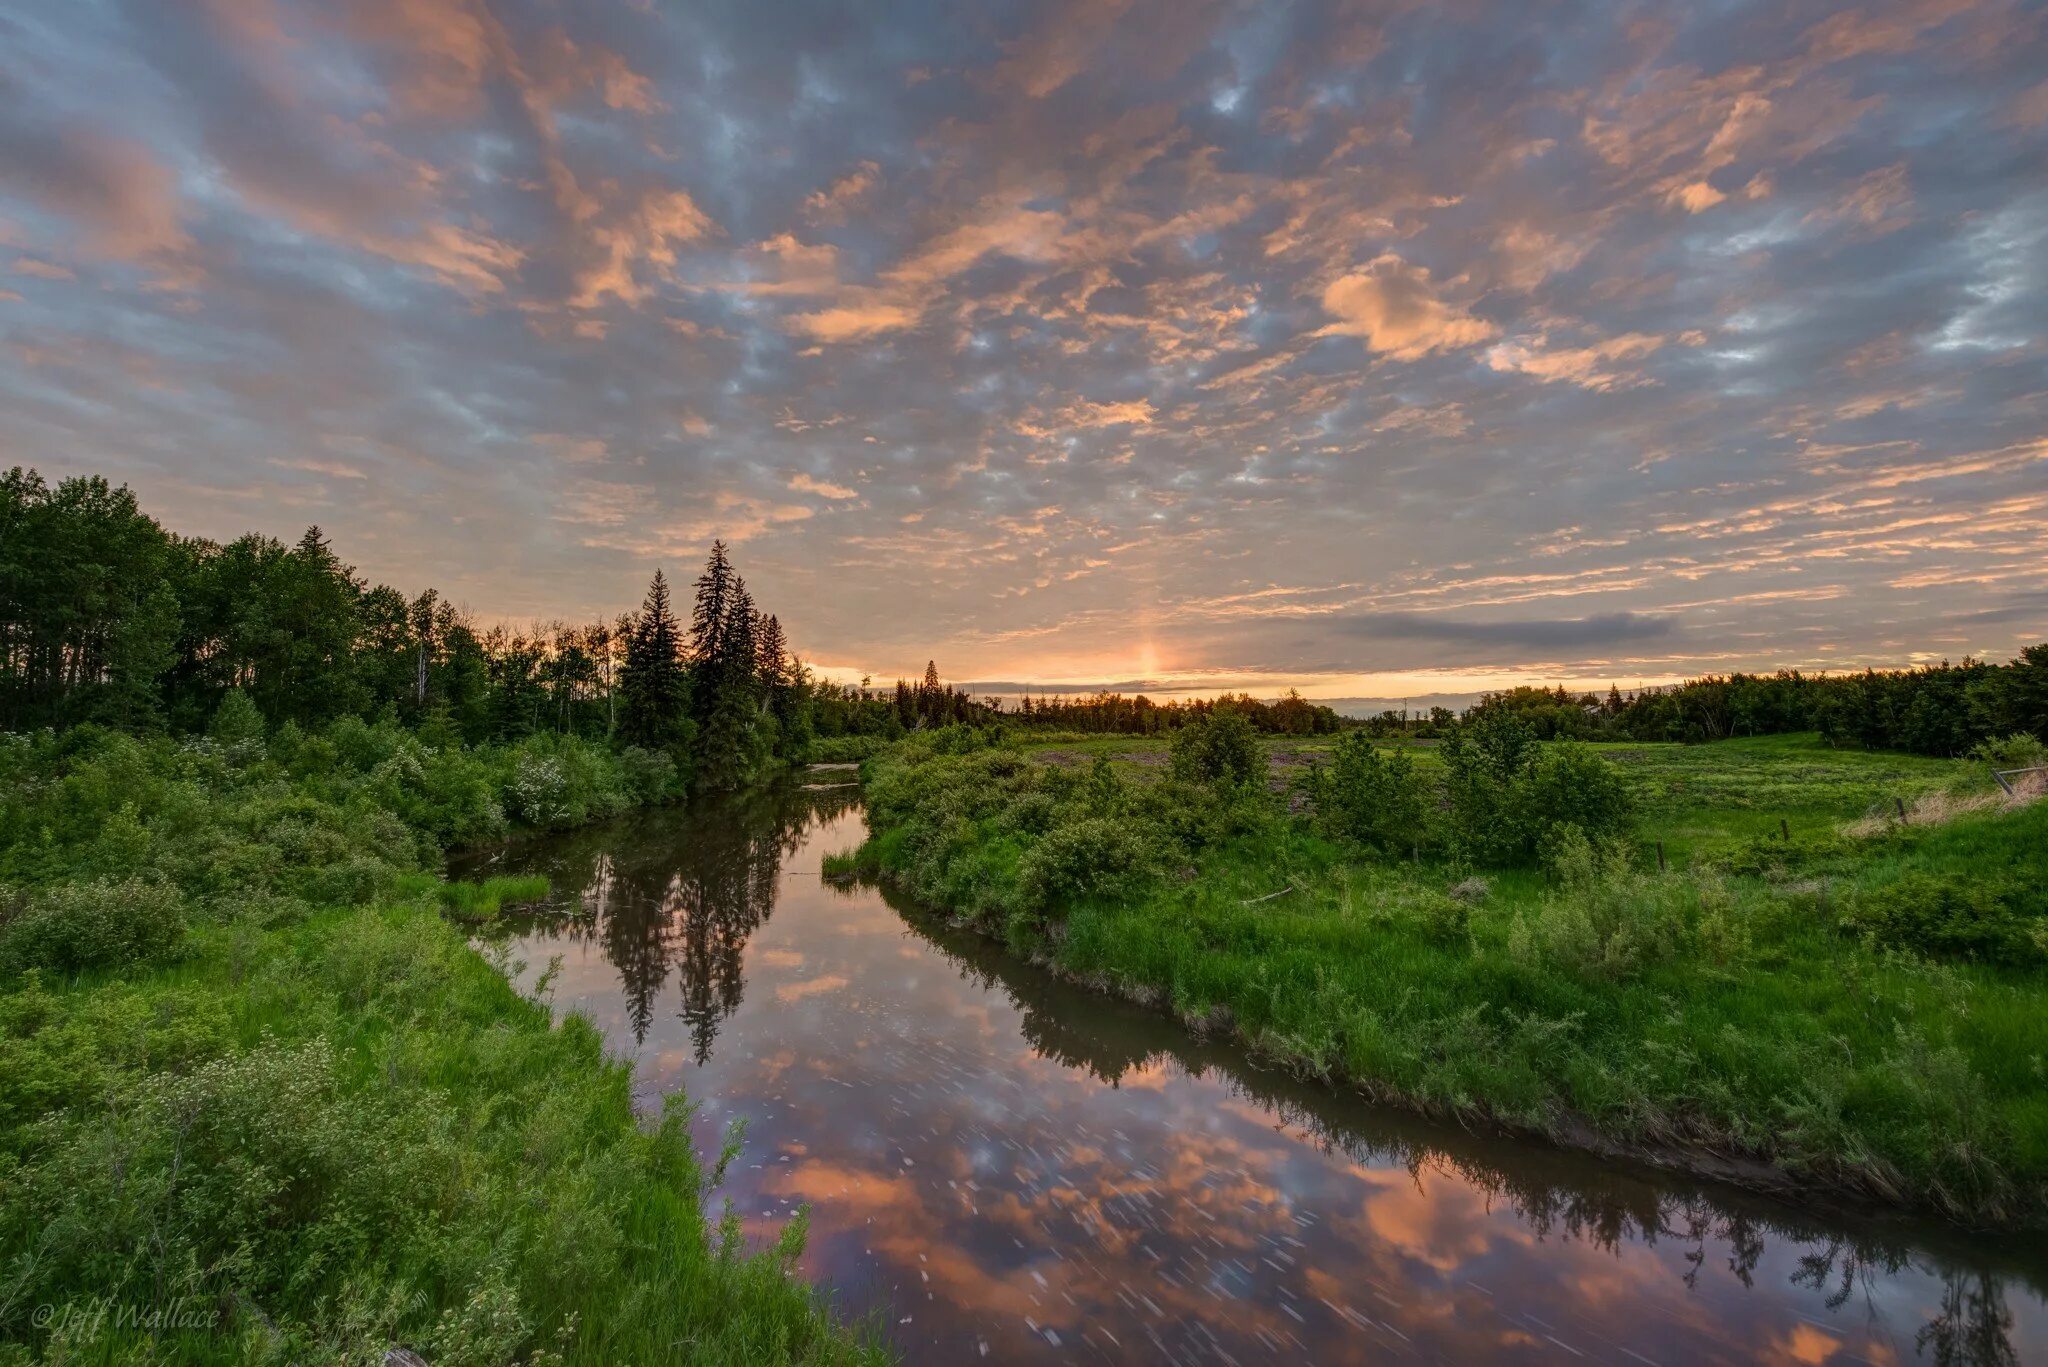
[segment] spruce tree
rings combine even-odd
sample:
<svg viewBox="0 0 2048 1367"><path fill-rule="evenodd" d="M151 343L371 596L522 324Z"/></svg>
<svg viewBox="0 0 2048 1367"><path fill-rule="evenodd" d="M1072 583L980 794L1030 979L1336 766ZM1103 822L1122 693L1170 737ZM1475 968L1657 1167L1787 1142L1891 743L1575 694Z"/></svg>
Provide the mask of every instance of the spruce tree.
<svg viewBox="0 0 2048 1367"><path fill-rule="evenodd" d="M768 694L771 708L779 706L791 683L786 639L777 617L770 613L757 622L756 659L756 672Z"/></svg>
<svg viewBox="0 0 2048 1367"><path fill-rule="evenodd" d="M639 614L632 624L619 681L620 707L619 730L628 742L656 749L671 748L683 735L690 690L682 661L679 625L671 609L668 587L663 573L657 570Z"/></svg>
<svg viewBox="0 0 2048 1367"><path fill-rule="evenodd" d="M697 774L699 786L716 791L736 791L752 781L764 759L757 677L755 610L742 578L732 570L721 543L716 543L705 572L698 582L698 601L692 627L697 708L703 720Z"/></svg>
<svg viewBox="0 0 2048 1367"><path fill-rule="evenodd" d="M717 675L726 629L730 621L735 577L723 540L715 540L704 570L696 582L688 652L693 680L697 686L693 695L694 710L700 722L707 719L717 697Z"/></svg>

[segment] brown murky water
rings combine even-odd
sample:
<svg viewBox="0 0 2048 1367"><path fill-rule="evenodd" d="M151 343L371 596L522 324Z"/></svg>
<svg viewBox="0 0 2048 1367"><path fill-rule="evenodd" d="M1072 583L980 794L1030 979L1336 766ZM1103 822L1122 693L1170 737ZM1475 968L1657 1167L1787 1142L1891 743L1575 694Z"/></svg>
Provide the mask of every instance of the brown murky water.
<svg viewBox="0 0 2048 1367"><path fill-rule="evenodd" d="M544 871L555 886L547 911L510 927L526 985L556 964L553 1003L588 1015L635 1064L645 1106L682 1087L698 1105L699 1147L714 1155L727 1122L744 1117L747 1141L723 1188L758 1239L770 1239L803 1204L813 1212L804 1268L850 1314L875 1316L908 1360L1260 1362L2019 1362L2048 1360L2048 1254L1911 1222L1811 1215L1736 1192L1422 1122L1259 1067L1234 1048L1195 1042L1171 1021L1070 988L867 888L837 890L817 877L822 854L855 845L863 832L854 791L791 788L742 801L662 812L465 861L456 872Z"/></svg>

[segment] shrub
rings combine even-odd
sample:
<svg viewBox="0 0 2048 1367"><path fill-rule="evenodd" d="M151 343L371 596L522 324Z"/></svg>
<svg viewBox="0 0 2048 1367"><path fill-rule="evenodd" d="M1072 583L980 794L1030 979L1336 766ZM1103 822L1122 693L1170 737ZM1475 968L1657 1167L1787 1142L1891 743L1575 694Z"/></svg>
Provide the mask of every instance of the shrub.
<svg viewBox="0 0 2048 1367"><path fill-rule="evenodd" d="M1356 843L1383 853L1401 852L1427 841L1433 794L1411 755L1405 751L1384 752L1375 748L1363 733L1354 731L1339 739L1328 767L1312 767L1303 785L1313 805L1315 825L1326 835Z"/></svg>
<svg viewBox="0 0 2048 1367"><path fill-rule="evenodd" d="M117 1110L48 1121L42 1149L12 1182L12 1219L43 1230L29 1268L31 1286L92 1288L99 1295L145 1301L170 1294L209 1300L231 1289L248 1291L259 1304L300 1300L312 1269L374 1257L373 1241L397 1249L430 1240L437 1217L460 1208L453 1181L459 1154L441 1114L380 1099L380 1089L343 1090L332 1046L318 1040L292 1049L268 1043L248 1054L210 1060L188 1075L162 1074L146 1077Z"/></svg>
<svg viewBox="0 0 2048 1367"><path fill-rule="evenodd" d="M1628 850L1618 842L1594 840L1573 824L1555 826L1546 842L1546 865L1557 885L1533 916L1519 916L1510 935L1510 953L1524 962L1554 966L1582 977L1620 979L1632 977L1647 965L1675 957L1690 940L1688 901L1695 890L1683 880L1653 877L1637 870Z"/></svg>
<svg viewBox="0 0 2048 1367"><path fill-rule="evenodd" d="M1128 821L1099 816L1086 818L1053 828L1025 853L1019 865L1019 895L1026 909L1040 913L1065 909L1083 898L1116 898L1130 896L1157 872L1146 843Z"/></svg>
<svg viewBox="0 0 2048 1367"><path fill-rule="evenodd" d="M1239 787L1264 780L1267 764L1252 723L1241 713L1228 708L1215 710L1181 725L1171 739L1171 771L1175 777L1216 787Z"/></svg>
<svg viewBox="0 0 2048 1367"><path fill-rule="evenodd" d="M286 880L290 890L309 902L322 905L351 906L367 904L392 888L403 872L401 867L372 855L359 853L310 868L295 869Z"/></svg>
<svg viewBox="0 0 2048 1367"><path fill-rule="evenodd" d="M442 846L477 843L502 836L509 826L498 779L486 759L457 747L432 748L416 742L378 763L365 779L365 791L374 801L398 814L408 825L427 831Z"/></svg>
<svg viewBox="0 0 2048 1367"><path fill-rule="evenodd" d="M809 763L856 763L872 756L889 743L887 738L879 735L844 735L811 738L802 754Z"/></svg>
<svg viewBox="0 0 2048 1367"><path fill-rule="evenodd" d="M573 826L624 811L631 803L622 765L597 747L572 736L536 735L519 742L510 752L511 773L505 791L507 808L523 822L546 830Z"/></svg>
<svg viewBox="0 0 2048 1367"><path fill-rule="evenodd" d="M0 928L0 964L14 969L47 968L69 973L165 957L177 946L187 930L184 901L176 889L160 883L133 880L120 882L101 881L57 885L28 897Z"/></svg>
<svg viewBox="0 0 2048 1367"><path fill-rule="evenodd" d="M1971 750L1969 758L1999 769L2012 769L2036 767L2048 765L2048 747L2033 735L2025 732L2016 733L1984 740Z"/></svg>
<svg viewBox="0 0 2048 1367"><path fill-rule="evenodd" d="M1056 824L1058 817L1058 804L1051 794L1042 790L1028 789L1013 795L999 818L999 826L1007 832L1029 836L1038 836L1047 832Z"/></svg>
<svg viewBox="0 0 2048 1367"><path fill-rule="evenodd" d="M2038 963L2048 949L2048 922L2023 910L2019 893L2011 884L1979 877L1942 876L1908 872L1886 886L1859 894L1842 917L1843 930L1878 944L1938 958L1956 958L2006 964Z"/></svg>
<svg viewBox="0 0 2048 1367"><path fill-rule="evenodd" d="M1631 798L1619 770L1582 743L1571 742L1552 745L1537 757L1515 785L1516 804L1526 831L1537 843L1555 826L1570 824L1595 841L1621 836L1633 823Z"/></svg>
<svg viewBox="0 0 2048 1367"><path fill-rule="evenodd" d="M1481 862L1505 865L1525 864L1540 857L1553 833L1563 826L1574 827L1589 840L1605 841L1622 835L1633 823L1633 802L1620 772L1582 743L1568 742L1538 748L1526 727L1510 714L1491 711L1447 738L1441 752L1448 772L1446 793L1452 839L1460 851Z"/></svg>
<svg viewBox="0 0 2048 1367"><path fill-rule="evenodd" d="M668 799L678 791L678 773L674 759L667 753L635 746L626 746L619 755L619 763L626 789L640 805L655 805Z"/></svg>

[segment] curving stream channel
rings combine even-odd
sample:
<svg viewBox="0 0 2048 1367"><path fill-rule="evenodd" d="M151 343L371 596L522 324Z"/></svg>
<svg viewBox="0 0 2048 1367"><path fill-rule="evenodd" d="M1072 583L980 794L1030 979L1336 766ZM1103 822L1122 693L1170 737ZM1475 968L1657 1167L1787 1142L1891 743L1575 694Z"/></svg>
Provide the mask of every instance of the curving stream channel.
<svg viewBox="0 0 2048 1367"><path fill-rule="evenodd" d="M696 1103L699 1150L716 1154L728 1121L745 1118L745 1146L723 1185L756 1242L770 1239L806 1204L812 1221L802 1267L850 1316L871 1316L910 1361L1431 1362L2023 1362L2048 1360L2048 1254L2037 1246L1962 1236L1937 1225L1843 1213L1820 1216L1720 1187L1418 1120L1257 1065L1236 1047L1198 1041L1165 1018L1070 987L873 889L823 885L820 858L862 838L856 789L792 786L742 800L663 811L456 861L454 875L542 871L554 882L549 904L504 932L523 987L550 971L553 1005L585 1013L635 1066L642 1106L682 1087Z"/></svg>

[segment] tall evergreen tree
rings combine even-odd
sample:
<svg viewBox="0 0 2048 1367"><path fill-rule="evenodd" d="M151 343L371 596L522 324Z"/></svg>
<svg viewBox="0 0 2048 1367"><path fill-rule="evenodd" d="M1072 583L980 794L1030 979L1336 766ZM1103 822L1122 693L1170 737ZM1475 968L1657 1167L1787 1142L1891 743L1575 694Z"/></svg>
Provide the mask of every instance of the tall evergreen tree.
<svg viewBox="0 0 2048 1367"><path fill-rule="evenodd" d="M696 581L692 618L689 630L688 654L691 671L699 685L694 696L695 709L700 720L707 716L716 696L715 682L711 676L717 667L726 629L730 619L736 578L723 540L715 540L703 572Z"/></svg>
<svg viewBox="0 0 2048 1367"><path fill-rule="evenodd" d="M700 582L699 607L705 606L708 592L719 591L719 617L707 617L705 637L707 653L698 660L698 678L708 696L700 704L704 719L697 777L700 787L731 792L752 782L766 756L761 732L754 606L742 579L729 569L721 544L714 547L713 558Z"/></svg>
<svg viewBox="0 0 2048 1367"><path fill-rule="evenodd" d="M630 633L619 681L620 706L619 731L626 741L651 748L668 748L684 737L689 698L689 686L682 659L682 642L664 574L658 569Z"/></svg>
<svg viewBox="0 0 2048 1367"><path fill-rule="evenodd" d="M756 672L761 683L769 710L780 720L786 723L795 681L794 672L783 630L776 615L769 614L758 619L756 634Z"/></svg>

